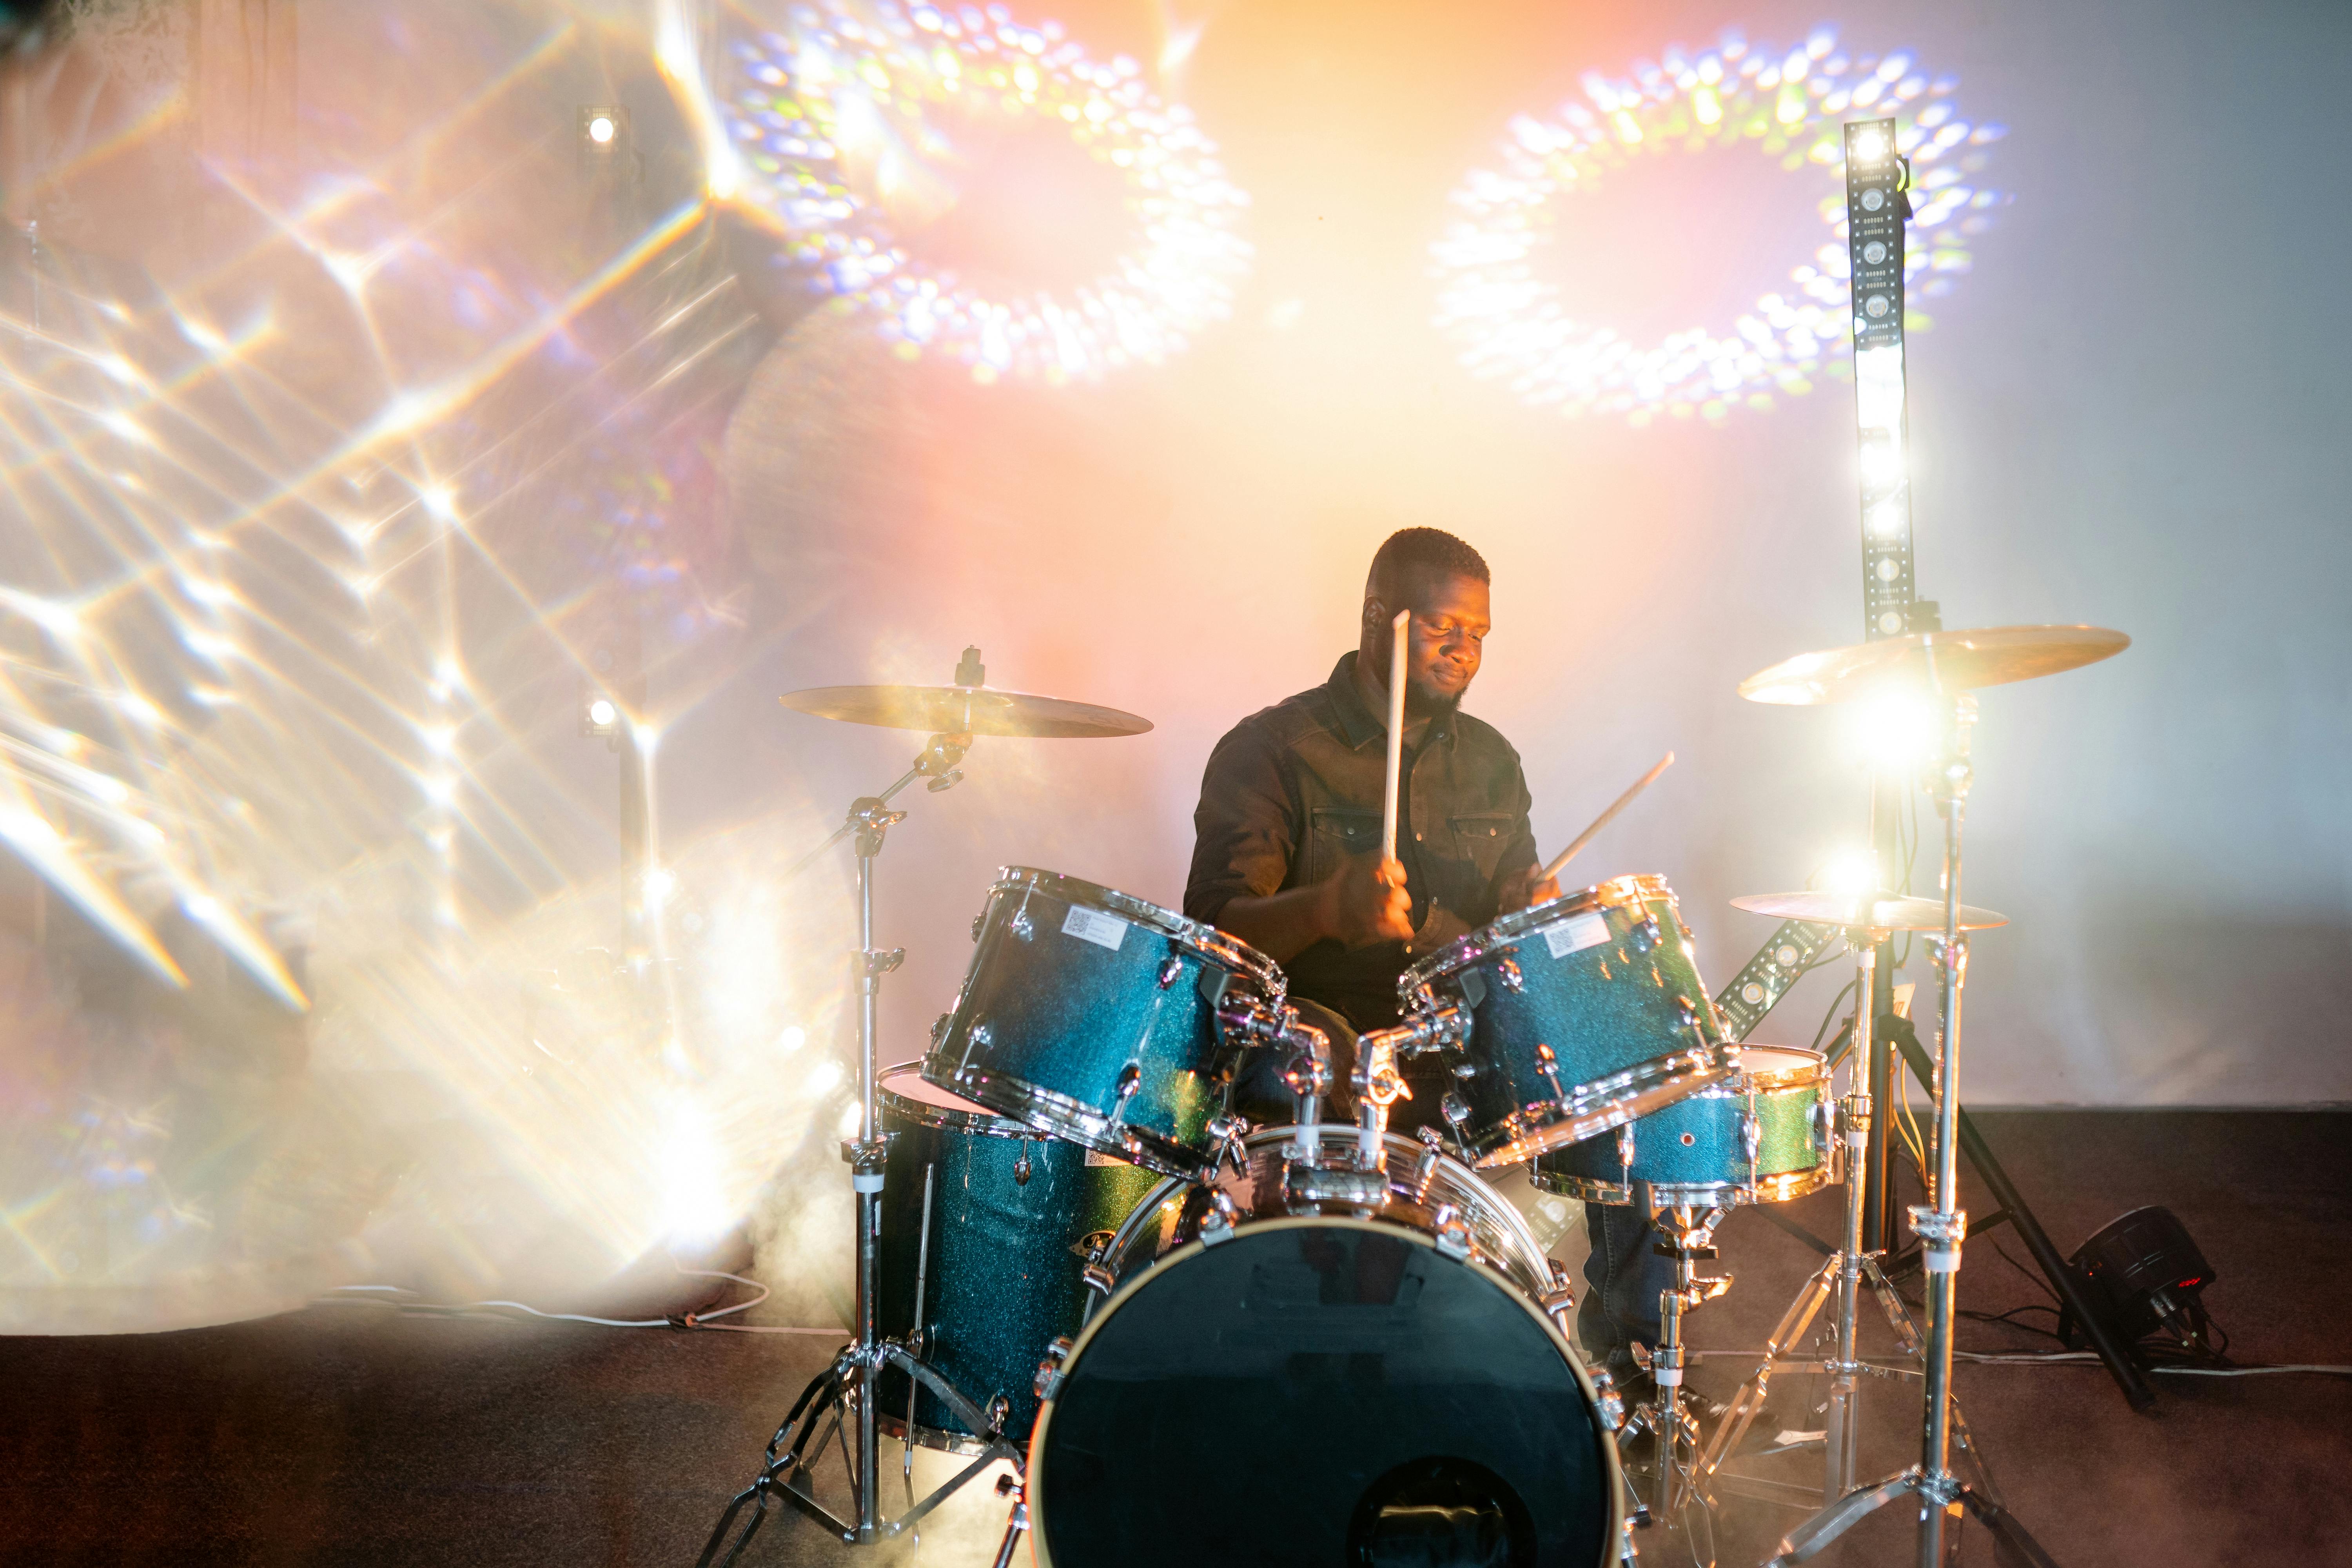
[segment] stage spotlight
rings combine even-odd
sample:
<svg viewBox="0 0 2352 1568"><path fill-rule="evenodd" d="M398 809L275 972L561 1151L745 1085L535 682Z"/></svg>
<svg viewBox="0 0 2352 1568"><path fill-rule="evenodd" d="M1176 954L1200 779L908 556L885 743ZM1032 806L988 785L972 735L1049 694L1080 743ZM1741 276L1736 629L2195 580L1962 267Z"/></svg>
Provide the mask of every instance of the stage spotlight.
<svg viewBox="0 0 2352 1568"><path fill-rule="evenodd" d="M1848 738L1853 752L1862 762L1895 778L1905 777L1934 759L1938 748L1937 714L1928 702L1916 695L1892 695L1850 706Z"/></svg>
<svg viewBox="0 0 2352 1568"><path fill-rule="evenodd" d="M2216 1275L2178 1216L2163 1206L2146 1206L2126 1213L2087 1239L2068 1260L2086 1286L2095 1310L2099 1310L2119 1339L2135 1342L2162 1328L2194 1355L2218 1356L2209 1340L2210 1321L2199 1298ZM2060 1337L2072 1347L2079 1328L2069 1316L2061 1314Z"/></svg>
<svg viewBox="0 0 2352 1568"><path fill-rule="evenodd" d="M1822 890L1851 894L1864 894L1877 890L1879 879L1875 857L1869 850L1857 848L1841 852L1819 869L1814 878L1815 886Z"/></svg>
<svg viewBox="0 0 2352 1568"><path fill-rule="evenodd" d="M593 689L583 696L579 714L579 735L583 738L601 738L606 740L609 749L618 750L623 717L617 704L610 696Z"/></svg>
<svg viewBox="0 0 2352 1568"><path fill-rule="evenodd" d="M621 105L581 105L576 116L578 151L583 165L593 168L612 163L630 154L630 121L628 110Z"/></svg>
<svg viewBox="0 0 2352 1568"><path fill-rule="evenodd" d="M1891 150L1891 143L1885 131L1875 124L1858 131L1852 143L1853 155L1861 163L1874 164L1884 160Z"/></svg>

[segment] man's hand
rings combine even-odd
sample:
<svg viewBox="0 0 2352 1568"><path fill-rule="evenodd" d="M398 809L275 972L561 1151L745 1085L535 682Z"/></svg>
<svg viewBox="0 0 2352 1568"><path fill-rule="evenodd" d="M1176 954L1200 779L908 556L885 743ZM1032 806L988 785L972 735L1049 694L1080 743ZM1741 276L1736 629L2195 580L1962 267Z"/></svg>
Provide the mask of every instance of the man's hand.
<svg viewBox="0 0 2352 1568"><path fill-rule="evenodd" d="M1338 871L1319 885L1319 921L1325 933L1353 950L1386 941L1408 942L1412 934L1405 870L1401 862L1370 854L1349 858Z"/></svg>
<svg viewBox="0 0 2352 1568"><path fill-rule="evenodd" d="M1498 914L1507 914L1560 897L1560 890L1555 879L1538 879L1541 868L1531 865L1506 878L1501 885Z"/></svg>

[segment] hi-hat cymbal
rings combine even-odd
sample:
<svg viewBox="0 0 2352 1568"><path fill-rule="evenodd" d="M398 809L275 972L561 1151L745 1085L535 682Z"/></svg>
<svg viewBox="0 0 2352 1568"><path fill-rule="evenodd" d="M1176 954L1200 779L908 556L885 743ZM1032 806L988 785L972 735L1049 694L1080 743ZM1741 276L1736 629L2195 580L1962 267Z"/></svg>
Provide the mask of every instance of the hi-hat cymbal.
<svg viewBox="0 0 2352 1568"><path fill-rule="evenodd" d="M1877 695L1908 685L1947 690L1971 689L2055 674L2113 656L2130 645L2128 635L2090 626L2021 626L1918 633L1798 656L1746 679L1737 689L1744 699L1774 704L1808 705L1841 702Z"/></svg>
<svg viewBox="0 0 2352 1568"><path fill-rule="evenodd" d="M1126 711L1069 700L983 688L869 685L809 689L784 694L780 700L785 707L831 720L934 733L1052 738L1104 738L1139 734L1154 728L1150 721Z"/></svg>
<svg viewBox="0 0 2352 1568"><path fill-rule="evenodd" d="M1737 908L1781 919L1845 928L1864 927L1883 931L1933 931L1944 929L1944 904L1937 899L1816 891L1742 896L1730 900ZM1960 928L1965 931L1990 929L2008 924L2007 917L1990 910L1963 905L1959 908Z"/></svg>

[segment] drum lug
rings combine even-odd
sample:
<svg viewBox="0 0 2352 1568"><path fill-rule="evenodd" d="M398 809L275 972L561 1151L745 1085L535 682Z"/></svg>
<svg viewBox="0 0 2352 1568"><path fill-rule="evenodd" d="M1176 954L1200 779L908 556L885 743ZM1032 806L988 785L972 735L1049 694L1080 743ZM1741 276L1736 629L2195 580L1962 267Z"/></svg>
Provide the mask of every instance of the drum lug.
<svg viewBox="0 0 2352 1568"><path fill-rule="evenodd" d="M973 916L971 925L971 937L975 943L980 940L984 925L985 912Z"/></svg>
<svg viewBox="0 0 2352 1568"><path fill-rule="evenodd" d="M930 1030L930 1039L935 1047L946 1036L951 1018L951 1014L943 1012L936 1019Z"/></svg>
<svg viewBox="0 0 2352 1568"><path fill-rule="evenodd" d="M1644 919L1631 927L1628 933L1639 950L1645 952L1654 950L1663 939L1663 928L1657 915L1644 907Z"/></svg>
<svg viewBox="0 0 2352 1568"><path fill-rule="evenodd" d="M1182 973L1182 963L1178 955L1171 952L1161 962L1156 975L1158 988L1164 991L1171 987Z"/></svg>
<svg viewBox="0 0 2352 1568"><path fill-rule="evenodd" d="M1417 1134L1424 1148L1416 1163L1413 1175L1412 1192L1416 1202L1425 1202L1442 1158L1443 1137L1434 1128L1424 1126L1417 1130Z"/></svg>
<svg viewBox="0 0 2352 1568"><path fill-rule="evenodd" d="M1123 1123L1128 1105L1139 1089L1141 1070L1139 1062L1130 1061L1120 1071L1115 1088L1115 1102L1105 1125L1105 1135L1117 1135L1131 1152L1137 1145L1133 1135L1125 1130Z"/></svg>
<svg viewBox="0 0 2352 1568"><path fill-rule="evenodd" d="M1636 1150L1635 1142L1635 1123L1630 1121L1622 1124L1617 1130L1616 1138L1621 1167L1629 1173L1634 1162Z"/></svg>
<svg viewBox="0 0 2352 1568"><path fill-rule="evenodd" d="M1535 1047L1538 1069L1549 1082L1555 1100L1566 1108L1567 1097L1558 1076L1556 1054L1548 1044L1538 1042Z"/></svg>
<svg viewBox="0 0 2352 1568"><path fill-rule="evenodd" d="M1034 925L1024 906L1013 914L1008 923L1009 930L1013 937L1024 942L1033 941L1034 935Z"/></svg>
<svg viewBox="0 0 2352 1568"><path fill-rule="evenodd" d="M1615 1384L1612 1375L1603 1366L1588 1369L1596 1394L1596 1406L1612 1434L1623 1428L1626 1419L1626 1409L1622 1396Z"/></svg>
<svg viewBox="0 0 2352 1568"><path fill-rule="evenodd" d="M1013 1175L1017 1186L1025 1186L1034 1173L1034 1166L1030 1157L1027 1142L1024 1138L1022 1149L1013 1168Z"/></svg>
<svg viewBox="0 0 2352 1568"><path fill-rule="evenodd" d="M1210 1192L1210 1210L1202 1224L1199 1237L1203 1247L1213 1247L1232 1239L1238 1216L1238 1213L1230 1196L1221 1190L1212 1188Z"/></svg>
<svg viewBox="0 0 2352 1568"><path fill-rule="evenodd" d="M1541 1302L1544 1310L1559 1321L1564 1332L1568 1331L1566 1314L1573 1310L1576 1303L1571 1277L1567 1268L1557 1259L1547 1258L1552 1288L1544 1294Z"/></svg>
<svg viewBox="0 0 2352 1568"><path fill-rule="evenodd" d="M1499 961L1496 966L1497 977L1505 989L1514 993L1523 992L1525 987L1525 978L1520 967L1514 959L1507 957Z"/></svg>
<svg viewBox="0 0 2352 1568"><path fill-rule="evenodd" d="M1033 1385L1034 1391L1040 1399L1050 1400L1055 1397L1064 1382L1062 1368L1075 1342L1069 1336L1058 1336L1049 1343L1044 1359L1040 1362Z"/></svg>
<svg viewBox="0 0 2352 1568"><path fill-rule="evenodd" d="M1085 1288L1107 1298L1116 1287L1116 1278L1108 1268L1099 1262L1088 1263L1082 1270L1081 1280Z"/></svg>
<svg viewBox="0 0 2352 1568"><path fill-rule="evenodd" d="M1471 1255L1471 1238L1469 1229L1458 1208L1451 1204L1440 1204L1432 1213L1435 1244L1441 1253L1460 1260L1466 1260Z"/></svg>
<svg viewBox="0 0 2352 1568"><path fill-rule="evenodd" d="M1456 1147L1466 1154L1467 1147L1463 1130L1471 1113L1469 1105L1458 1095L1450 1091L1440 1100L1440 1112L1453 1131Z"/></svg>

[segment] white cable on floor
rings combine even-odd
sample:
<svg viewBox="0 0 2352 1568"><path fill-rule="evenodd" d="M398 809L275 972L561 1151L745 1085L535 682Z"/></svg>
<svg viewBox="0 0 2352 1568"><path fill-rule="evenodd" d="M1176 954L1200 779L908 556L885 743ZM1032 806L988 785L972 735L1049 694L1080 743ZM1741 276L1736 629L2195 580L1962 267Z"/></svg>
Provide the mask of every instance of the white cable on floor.
<svg viewBox="0 0 2352 1568"><path fill-rule="evenodd" d="M2160 1365L2146 1369L2158 1374L2231 1377L2285 1373L2352 1375L2352 1365L2312 1363L2283 1363L2217 1368ZM1955 1351L1955 1360L1978 1364L2099 1365L2099 1357L2092 1352L2024 1352L1992 1353ZM1765 1352L1759 1351L1691 1351L1685 1352L1692 1360L1722 1359L1751 1362L1764 1359ZM1913 1363L1863 1363L1866 1365L1886 1372L1917 1372ZM1785 1353L1777 1360L1782 1363L1805 1362L1808 1358Z"/></svg>
<svg viewBox="0 0 2352 1568"><path fill-rule="evenodd" d="M842 1337L849 1331L842 1328L723 1324L711 1320L746 1310L768 1300L772 1289L757 1280L729 1272L686 1268L673 1261L673 1268L683 1277L724 1279L759 1291L752 1299L706 1313L686 1313L679 1319L616 1320L591 1315L547 1311L519 1301L498 1300L461 1303L444 1303L394 1300L416 1294L405 1288L389 1285L355 1285L336 1287L315 1300L316 1304L377 1304L427 1311L459 1312L498 1308L514 1310L539 1319L619 1328L705 1329L719 1331Z"/></svg>

